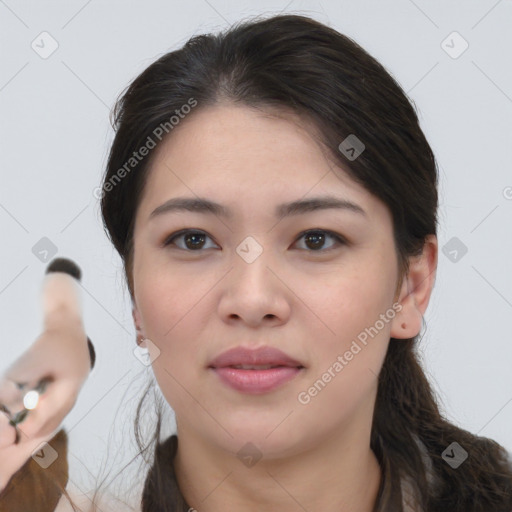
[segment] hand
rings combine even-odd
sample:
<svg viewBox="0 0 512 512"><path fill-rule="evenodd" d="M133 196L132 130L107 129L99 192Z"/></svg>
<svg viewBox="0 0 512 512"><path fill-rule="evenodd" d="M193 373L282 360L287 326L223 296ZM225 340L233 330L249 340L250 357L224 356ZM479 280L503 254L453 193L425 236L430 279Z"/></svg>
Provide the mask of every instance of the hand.
<svg viewBox="0 0 512 512"><path fill-rule="evenodd" d="M79 305L78 285L72 282L77 280L68 274L59 272L46 277L44 293L45 327L42 333L29 348L9 367L0 380L0 406L3 405L4 412L0 412L0 491L6 486L13 474L21 468L39 446L52 438L63 420L76 403L78 395L91 369L91 359ZM33 409L23 403L23 397L29 391L37 387L38 383L42 383L37 404ZM25 418L14 427L8 420L21 417L15 415L20 412L24 412ZM26 384L21 390L17 384Z"/></svg>

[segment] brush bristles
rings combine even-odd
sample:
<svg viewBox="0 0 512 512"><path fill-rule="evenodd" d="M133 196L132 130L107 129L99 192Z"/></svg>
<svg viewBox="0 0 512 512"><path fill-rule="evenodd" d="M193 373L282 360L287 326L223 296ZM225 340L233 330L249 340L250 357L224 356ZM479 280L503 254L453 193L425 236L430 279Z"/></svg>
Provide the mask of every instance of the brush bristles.
<svg viewBox="0 0 512 512"><path fill-rule="evenodd" d="M46 274L53 272L61 272L66 273L70 275L79 281L81 280L81 270L79 266L73 261L67 258L56 258L50 262L46 269Z"/></svg>

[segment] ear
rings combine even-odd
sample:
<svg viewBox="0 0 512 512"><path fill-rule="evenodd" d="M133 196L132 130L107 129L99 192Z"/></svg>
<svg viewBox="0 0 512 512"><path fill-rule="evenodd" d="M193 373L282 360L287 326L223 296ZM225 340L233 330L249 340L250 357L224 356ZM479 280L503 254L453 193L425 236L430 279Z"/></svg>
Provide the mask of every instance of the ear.
<svg viewBox="0 0 512 512"><path fill-rule="evenodd" d="M137 344L141 347L146 348L146 342L140 339L145 337L140 312L135 304L133 304L132 311L132 315L134 322L136 330L136 340Z"/></svg>
<svg viewBox="0 0 512 512"><path fill-rule="evenodd" d="M409 270L403 280L397 301L402 307L402 308L392 321L390 337L400 339L412 338L420 333L423 321L423 317L428 305L435 280L438 258L438 243L435 235L430 235L426 238L421 255L409 258Z"/></svg>

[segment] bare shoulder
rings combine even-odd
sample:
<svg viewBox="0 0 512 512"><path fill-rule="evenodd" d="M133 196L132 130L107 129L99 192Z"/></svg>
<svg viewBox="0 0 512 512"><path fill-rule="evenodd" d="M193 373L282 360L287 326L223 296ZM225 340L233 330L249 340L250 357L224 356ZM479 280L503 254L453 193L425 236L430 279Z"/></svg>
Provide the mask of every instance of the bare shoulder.
<svg viewBox="0 0 512 512"><path fill-rule="evenodd" d="M66 489L73 502L80 512L140 512L140 508L134 508L129 506L125 503L110 495L106 494L96 495L94 505L93 502L93 497L94 493L90 492L85 494L78 492L75 490ZM66 496L62 495L54 512L78 512L70 503Z"/></svg>

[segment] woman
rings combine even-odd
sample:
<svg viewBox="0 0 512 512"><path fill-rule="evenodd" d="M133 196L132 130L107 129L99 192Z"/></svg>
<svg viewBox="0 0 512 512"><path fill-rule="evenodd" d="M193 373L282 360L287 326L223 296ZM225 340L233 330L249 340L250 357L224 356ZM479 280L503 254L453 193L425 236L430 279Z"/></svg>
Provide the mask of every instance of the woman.
<svg viewBox="0 0 512 512"><path fill-rule="evenodd" d="M116 132L102 186L101 208L107 233L122 258L131 297L139 344L148 349L157 384L176 415L177 434L157 446L151 470L146 475L141 507L142 511L302 510L511 512L512 508L512 466L504 449L492 440L473 435L443 419L415 351L434 282L437 263L437 171L435 159L408 98L382 66L352 40L309 18L287 15L240 24L222 34L195 36L181 49L167 54L148 67L128 88L114 109ZM160 440L160 420L153 439Z"/></svg>

